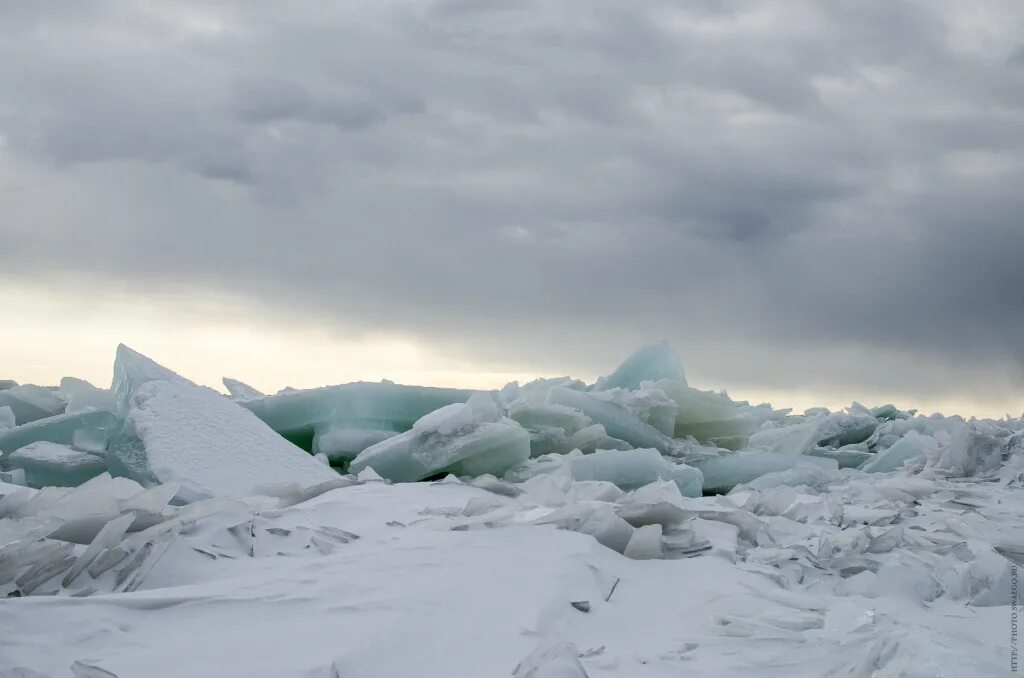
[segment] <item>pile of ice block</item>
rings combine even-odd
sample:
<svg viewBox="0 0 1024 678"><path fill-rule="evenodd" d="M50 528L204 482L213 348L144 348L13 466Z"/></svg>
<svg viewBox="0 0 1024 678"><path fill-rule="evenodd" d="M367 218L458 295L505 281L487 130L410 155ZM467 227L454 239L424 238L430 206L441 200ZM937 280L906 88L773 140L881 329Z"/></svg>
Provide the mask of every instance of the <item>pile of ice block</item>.
<svg viewBox="0 0 1024 678"><path fill-rule="evenodd" d="M724 492L769 473L811 467L828 473L852 467L870 473L910 468L954 477L995 473L1011 452L1011 442L1022 421L965 420L959 417L922 416L887 405L870 409L855 403L843 413L816 407L801 414L732 400L725 394L690 388L678 356L665 341L640 348L607 376L590 385L570 378L545 379L486 392L459 389L362 382L266 395L236 379L224 378L229 397L194 383L123 345L118 347L109 391L68 376L55 388L0 381L0 470L7 481L34 487L77 486L104 472L149 486L175 482L179 504L214 497L244 497L266 483L290 483L306 487L369 468L393 482L421 481L451 474L463 477L494 475L516 482L565 467L578 479L609 481L630 490L653 480L672 480L687 497Z"/></svg>

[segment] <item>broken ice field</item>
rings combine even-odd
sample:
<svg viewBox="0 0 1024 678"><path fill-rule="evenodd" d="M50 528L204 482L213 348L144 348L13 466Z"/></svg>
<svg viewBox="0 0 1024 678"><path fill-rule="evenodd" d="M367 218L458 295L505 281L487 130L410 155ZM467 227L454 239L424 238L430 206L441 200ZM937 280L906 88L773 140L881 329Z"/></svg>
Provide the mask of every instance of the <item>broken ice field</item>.
<svg viewBox="0 0 1024 678"><path fill-rule="evenodd" d="M593 385L568 377L509 384L491 391L362 382L265 394L235 378L224 378L226 394L197 384L124 345L117 347L110 389L69 376L53 387L0 382L0 676L137 676L174 660L177 675L373 675L658 676L662 675L861 676L1005 675L1010 671L1009 621L1017 565L1024 562L1024 419L924 415L889 404L791 412L691 387L677 353L664 341L642 346ZM246 661L254 645L288 646L267 661ZM403 652L391 652L393 638L403 639Z"/></svg>

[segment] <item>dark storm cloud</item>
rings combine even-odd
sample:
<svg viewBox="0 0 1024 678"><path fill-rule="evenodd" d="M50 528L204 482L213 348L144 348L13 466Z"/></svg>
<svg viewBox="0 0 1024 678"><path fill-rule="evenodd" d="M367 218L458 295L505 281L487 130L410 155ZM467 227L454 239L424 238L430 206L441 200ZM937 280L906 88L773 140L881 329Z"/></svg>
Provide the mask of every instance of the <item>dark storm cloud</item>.
<svg viewBox="0 0 1024 678"><path fill-rule="evenodd" d="M524 2L439 2L231 3L10 3L0 8L0 227L4 232L0 271L45 281L53 270L147 288L189 284L246 295L269 309L344 325L412 331L480 360L528 363L542 369L599 370L638 340L661 335L678 343L693 375L774 387L982 391L1024 386L1024 280L1019 253L1024 251L1024 70L1021 59L1024 7L1017 0L884 2Z"/></svg>

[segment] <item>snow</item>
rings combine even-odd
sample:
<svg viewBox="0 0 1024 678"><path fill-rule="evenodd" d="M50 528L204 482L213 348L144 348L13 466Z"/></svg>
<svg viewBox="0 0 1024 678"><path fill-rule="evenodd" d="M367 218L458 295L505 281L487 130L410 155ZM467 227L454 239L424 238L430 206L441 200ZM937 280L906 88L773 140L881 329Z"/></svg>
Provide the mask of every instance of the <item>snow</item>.
<svg viewBox="0 0 1024 678"><path fill-rule="evenodd" d="M585 534L518 522L497 528L456 529L463 505L496 495L459 483L389 485L376 482L335 490L287 510L251 513L242 506L211 513L189 534L180 534L134 593L97 593L87 597L29 597L4 600L8 614L0 614L0 653L11 666L24 666L51 676L65 675L74 661L89 663L120 676L153 675L159 666L173 666L179 676L396 676L507 675L538 663L538 648L571 645L577 649L577 659L589 676L747 676L755 668L763 676L879 675L998 675L1007 664L1006 607L967 607L939 598L927 610L903 595L866 595L797 585L784 588L755 570L734 566L725 551L672 561L627 559ZM338 532L331 544L275 555L305 531L308 536L326 525ZM636 556L650 555L661 525L636 530ZM254 520L254 555L227 528ZM715 521L701 523L724 527L727 541L731 526ZM571 604L586 601L587 613ZM573 665L561 650L562 664Z"/></svg>

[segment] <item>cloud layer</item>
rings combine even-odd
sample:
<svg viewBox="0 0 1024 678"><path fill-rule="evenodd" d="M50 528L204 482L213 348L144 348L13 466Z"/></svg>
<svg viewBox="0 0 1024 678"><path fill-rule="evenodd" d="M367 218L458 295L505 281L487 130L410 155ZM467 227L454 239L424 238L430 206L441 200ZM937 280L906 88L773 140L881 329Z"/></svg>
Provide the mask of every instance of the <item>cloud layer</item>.
<svg viewBox="0 0 1024 678"><path fill-rule="evenodd" d="M1024 5L1017 0L865 2L667 2L463 0L307 3L259 2L106 2L0 5L0 275L47 284L81 278L143 290L195 289L245 296L261 308L306 322L407 333L488 366L507 359L549 370L599 371L636 341L665 336L680 347L690 372L705 382L779 388L923 393L1000 391L1024 401Z"/></svg>

